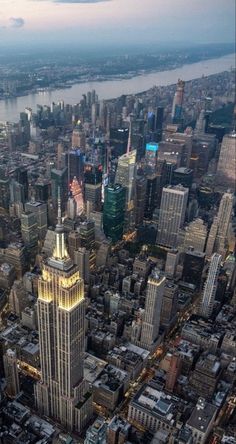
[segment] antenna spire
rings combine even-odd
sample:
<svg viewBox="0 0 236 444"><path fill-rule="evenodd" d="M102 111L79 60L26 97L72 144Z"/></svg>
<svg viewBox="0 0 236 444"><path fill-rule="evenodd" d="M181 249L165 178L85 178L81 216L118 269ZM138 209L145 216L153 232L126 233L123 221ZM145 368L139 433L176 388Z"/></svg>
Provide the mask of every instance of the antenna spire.
<svg viewBox="0 0 236 444"><path fill-rule="evenodd" d="M60 185L58 188L58 209L57 222L55 231L56 235L56 243L53 255L54 258L58 260L62 260L66 257L68 256L65 245L64 229L62 221L61 201L60 190Z"/></svg>
<svg viewBox="0 0 236 444"><path fill-rule="evenodd" d="M57 223L57 227L61 227L63 226L62 222L62 218L61 203L61 197L60 186L58 186L58 208Z"/></svg>
<svg viewBox="0 0 236 444"><path fill-rule="evenodd" d="M130 118L129 133L127 147L127 153L128 155L131 150L131 140L132 124L132 120L130 116Z"/></svg>

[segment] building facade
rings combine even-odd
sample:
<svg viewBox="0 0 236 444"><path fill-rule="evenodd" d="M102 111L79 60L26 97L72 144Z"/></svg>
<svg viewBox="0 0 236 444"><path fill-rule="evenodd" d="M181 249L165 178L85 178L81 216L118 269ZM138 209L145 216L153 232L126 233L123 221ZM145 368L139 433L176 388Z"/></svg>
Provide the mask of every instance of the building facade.
<svg viewBox="0 0 236 444"><path fill-rule="evenodd" d="M204 288L200 309L200 314L205 317L207 318L211 316L213 310L215 298L217 287L217 282L220 270L221 263L222 259L222 256L216 253L215 252L212 256L208 273Z"/></svg>
<svg viewBox="0 0 236 444"><path fill-rule="evenodd" d="M183 225L185 218L188 196L188 189L181 186L174 186L176 187L168 186L170 187L163 188L160 211L160 215L158 227L157 243L162 246L170 248L176 248L178 244L178 240L179 230Z"/></svg>
<svg viewBox="0 0 236 444"><path fill-rule="evenodd" d="M152 349L158 339L160 323L161 311L163 297L165 285L166 278L164 276L159 270L155 269L152 273L148 280L145 307L145 311L144 318L142 326L141 339L141 343L143 348Z"/></svg>
<svg viewBox="0 0 236 444"><path fill-rule="evenodd" d="M105 235L109 238L111 238L112 242L114 243L122 239L124 227L125 215L125 207L126 191L124 187L118 184L113 186L109 186L105 187L105 191L103 213L103 227Z"/></svg>
<svg viewBox="0 0 236 444"><path fill-rule="evenodd" d="M135 226L135 197L136 165L136 151L135 150L123 155L118 159L118 164L115 179L115 183L122 185L126 190L125 220L125 231L132 230Z"/></svg>
<svg viewBox="0 0 236 444"><path fill-rule="evenodd" d="M38 320L41 368L41 381L36 384L36 406L41 413L57 420L70 431L81 431L89 419L92 411L92 399L83 376L83 359L85 336L85 328L84 324L85 316L84 283L80 276L78 267L74 265L67 252L61 216L60 201L58 207L58 222L56 228L56 243L52 257L47 260L43 267L42 276L39 280L38 289Z"/></svg>
<svg viewBox="0 0 236 444"><path fill-rule="evenodd" d="M225 135L223 138L221 147L220 151L220 155L217 168L217 177L216 175L217 184L226 191L230 188L232 192L235 192L236 182L236 134L235 132Z"/></svg>

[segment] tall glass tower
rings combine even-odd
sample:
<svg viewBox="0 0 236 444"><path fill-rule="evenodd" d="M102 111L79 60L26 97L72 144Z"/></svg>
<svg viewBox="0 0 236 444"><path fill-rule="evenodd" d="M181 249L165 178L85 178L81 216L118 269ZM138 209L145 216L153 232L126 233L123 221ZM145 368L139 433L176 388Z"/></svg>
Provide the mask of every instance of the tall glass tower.
<svg viewBox="0 0 236 444"><path fill-rule="evenodd" d="M135 193L136 171L136 150L132 150L132 151L119 157L118 162L115 179L115 183L120 184L126 189L126 194L125 217L125 231L133 230L135 226Z"/></svg>
<svg viewBox="0 0 236 444"><path fill-rule="evenodd" d="M83 359L85 336L85 328L84 324L85 316L84 283L80 276L78 267L74 265L67 252L61 214L61 205L59 199L58 206L58 221L55 232L56 236L55 248L51 257L44 263L42 273L38 286L38 315L41 373L41 381L37 383L35 391L37 408L43 414L51 417L62 424L67 430L80 432L90 418L92 410L92 397L88 391L87 384L83 377Z"/></svg>
<svg viewBox="0 0 236 444"><path fill-rule="evenodd" d="M103 226L104 232L107 237L111 238L113 243L115 243L122 239L124 226L125 214L125 205L126 191L124 187L118 184L113 186L109 186L105 187L105 191L103 213Z"/></svg>

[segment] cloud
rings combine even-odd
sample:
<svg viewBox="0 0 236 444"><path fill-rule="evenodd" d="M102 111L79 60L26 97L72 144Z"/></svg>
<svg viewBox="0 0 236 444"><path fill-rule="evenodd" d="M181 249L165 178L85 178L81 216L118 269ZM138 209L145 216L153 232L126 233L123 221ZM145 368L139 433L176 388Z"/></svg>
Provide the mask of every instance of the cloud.
<svg viewBox="0 0 236 444"><path fill-rule="evenodd" d="M11 17L9 20L9 27L14 28L22 28L24 26L25 22L25 20L21 17Z"/></svg>
<svg viewBox="0 0 236 444"><path fill-rule="evenodd" d="M89 4L100 3L110 1L112 0L51 0L55 3L74 4Z"/></svg>

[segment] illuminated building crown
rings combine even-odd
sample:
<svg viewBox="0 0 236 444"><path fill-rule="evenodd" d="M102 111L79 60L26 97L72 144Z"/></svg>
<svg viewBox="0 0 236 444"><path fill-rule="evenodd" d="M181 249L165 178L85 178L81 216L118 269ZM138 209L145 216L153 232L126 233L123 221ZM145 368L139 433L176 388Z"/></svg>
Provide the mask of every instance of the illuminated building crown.
<svg viewBox="0 0 236 444"><path fill-rule="evenodd" d="M55 268L57 268L61 270L66 270L70 269L73 265L73 263L67 251L67 249L65 243L64 226L63 226L61 210L60 188L58 188L58 211L57 222L55 232L56 236L55 237L55 246L54 248L52 257L50 258L49 259L48 263Z"/></svg>

